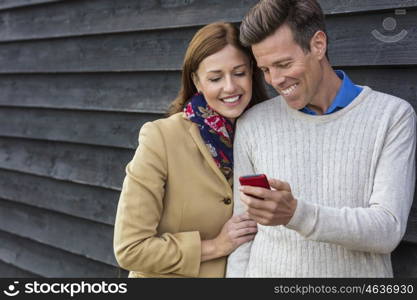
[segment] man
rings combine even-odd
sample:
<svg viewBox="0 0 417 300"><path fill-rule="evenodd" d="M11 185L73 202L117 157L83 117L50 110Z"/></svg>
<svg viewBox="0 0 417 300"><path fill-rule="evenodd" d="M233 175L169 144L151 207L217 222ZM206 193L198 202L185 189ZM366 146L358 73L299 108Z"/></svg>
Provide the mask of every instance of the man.
<svg viewBox="0 0 417 300"><path fill-rule="evenodd" d="M264 0L250 10L241 25L241 41L252 49L258 65L264 74L266 82L274 87L280 96L255 106L239 119L235 139L235 179L234 184L235 214L246 210L258 224L258 232L253 242L244 244L231 254L228 261L227 277L393 277L390 255L404 235L413 196L415 180L415 132L416 116L411 106L404 100L353 84L344 72L333 70L326 56L327 38L322 10L316 0ZM239 185L239 176L265 172L270 179L271 190Z"/></svg>

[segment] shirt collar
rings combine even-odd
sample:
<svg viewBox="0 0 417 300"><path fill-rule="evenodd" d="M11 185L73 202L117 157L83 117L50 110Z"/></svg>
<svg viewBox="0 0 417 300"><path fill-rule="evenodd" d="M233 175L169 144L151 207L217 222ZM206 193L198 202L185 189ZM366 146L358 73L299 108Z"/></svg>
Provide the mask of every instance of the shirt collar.
<svg viewBox="0 0 417 300"><path fill-rule="evenodd" d="M355 85L353 83L344 71L340 70L336 70L335 72L342 81L342 83L337 93L330 106L326 111L325 114L330 114L347 106L355 99L362 90L362 88ZM305 113L316 115L317 113L306 106L299 110Z"/></svg>

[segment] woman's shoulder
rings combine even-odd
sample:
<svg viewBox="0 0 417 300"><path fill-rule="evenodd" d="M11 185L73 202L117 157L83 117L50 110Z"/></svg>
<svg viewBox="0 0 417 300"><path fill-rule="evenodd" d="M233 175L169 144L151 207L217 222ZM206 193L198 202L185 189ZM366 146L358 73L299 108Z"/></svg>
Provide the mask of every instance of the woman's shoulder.
<svg viewBox="0 0 417 300"><path fill-rule="evenodd" d="M179 112L165 118L161 118L151 122L152 123L163 131L167 131L169 132L181 129L185 129L185 128L190 126L190 122L186 119L185 120L183 112Z"/></svg>
<svg viewBox="0 0 417 300"><path fill-rule="evenodd" d="M178 138L180 137L182 132L186 132L191 125L191 122L184 118L183 113L184 112L180 112L165 118L161 118L153 121L147 122L142 126L140 130L141 134L154 135L158 135L166 137L170 137L175 136Z"/></svg>

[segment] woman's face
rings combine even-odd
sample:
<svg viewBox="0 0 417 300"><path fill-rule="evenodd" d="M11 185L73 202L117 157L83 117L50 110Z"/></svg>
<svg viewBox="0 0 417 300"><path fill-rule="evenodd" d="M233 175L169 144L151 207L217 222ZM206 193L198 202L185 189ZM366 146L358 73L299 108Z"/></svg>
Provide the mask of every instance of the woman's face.
<svg viewBox="0 0 417 300"><path fill-rule="evenodd" d="M244 53L231 45L228 45L218 52L205 58L200 64L195 76L193 78L194 83L199 91L203 94L209 106L221 115L234 122L235 119L241 115L249 103L252 97L252 74L250 61Z"/></svg>

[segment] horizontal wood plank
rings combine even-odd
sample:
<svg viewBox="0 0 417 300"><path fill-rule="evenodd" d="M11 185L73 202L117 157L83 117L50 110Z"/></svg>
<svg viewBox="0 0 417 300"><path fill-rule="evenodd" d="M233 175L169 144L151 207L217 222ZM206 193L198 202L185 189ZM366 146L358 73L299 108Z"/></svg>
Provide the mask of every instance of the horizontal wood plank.
<svg viewBox="0 0 417 300"><path fill-rule="evenodd" d="M340 14L351 13L359 13L376 11L383 10L391 10L409 8L415 8L417 5L417 0L377 0L379 1L371 0L318 0L322 8L326 15Z"/></svg>
<svg viewBox="0 0 417 300"><path fill-rule="evenodd" d="M182 29L158 30L146 32L82 37L75 38L6 43L0 49L0 73L17 73L96 72L149 71L180 70L186 46L198 28L184 28ZM334 66L373 66L396 65L417 65L417 30L415 24L417 16L417 11L409 11L406 15L398 17L398 30L406 30L407 34L402 40L395 43L384 43L375 38L371 32L375 29L387 35L382 28L382 19L391 15L388 12L365 16L350 15L339 17L332 17L328 19L330 44L329 49L330 58Z"/></svg>
<svg viewBox="0 0 417 300"><path fill-rule="evenodd" d="M26 271L16 267L10 264L8 264L0 260L0 278L34 278L39 277L41 276Z"/></svg>
<svg viewBox="0 0 417 300"><path fill-rule="evenodd" d="M15 10L0 12L0 22L5 30L0 30L0 41L6 41L75 36L96 34L125 32L196 26L203 25L220 20L226 20L232 22L240 22L249 9L256 4L259 0L248 0L243 2L239 0L224 1L220 0L205 0L193 1L165 0L161 1L153 0L144 1L130 0L117 1L111 0L91 0L87 1L66 1L55 5L36 7L23 10ZM417 0L397 0L393 1L387 0L372 1L354 0L320 0L324 12L328 15L348 13L354 13L381 10L393 10L397 8L417 7ZM19 1L24 4L30 2L56 2L52 1L27 1ZM2 7L13 7L10 0Z"/></svg>
<svg viewBox="0 0 417 300"><path fill-rule="evenodd" d="M397 24L395 30L391 32L384 29L383 22L387 17L394 17L391 12L368 15L364 16L360 15L344 16L338 17L334 16L327 18L327 25L329 37L329 55L332 65L339 66L366 66L417 65L417 57L415 54L417 51L417 29L416 25L417 11L413 10L404 15L397 16L395 17ZM383 35L385 41L390 37L396 35L401 36L402 31L407 34L396 42L389 43L379 40L372 33L374 30Z"/></svg>
<svg viewBox="0 0 417 300"><path fill-rule="evenodd" d="M179 70L185 51L186 46L195 32L197 28L180 29L135 33L129 33L114 35L91 36L65 39L30 41L3 44L0 48L0 73L20 73L77 72L105 72L171 70Z"/></svg>
<svg viewBox="0 0 417 300"><path fill-rule="evenodd" d="M4 12L0 19L9 20L8 22L3 21L6 30L0 33L0 41L6 41L28 39L36 39L50 37L79 36L90 34L114 33L195 26L221 20L240 21L249 7L258 1L251 0L246 3L236 0L229 1L215 0L186 1L168 0L159 1L155 0L142 1L130 0L119 1L107 0L88 1L71 1L54 6L24 11L16 11ZM211 13L202 13L207 11Z"/></svg>
<svg viewBox="0 0 417 300"><path fill-rule="evenodd" d="M120 191L125 173L125 166L132 159L134 152L133 150L97 147L86 145L72 144L30 140L6 138L0 138L0 168L15 171L48 177L55 179L62 180L116 190Z"/></svg>
<svg viewBox="0 0 417 300"><path fill-rule="evenodd" d="M391 257L393 268L394 273L394 277L398 277L402 278L407 277L416 277L417 271L417 244L407 243L402 242L396 249L392 254Z"/></svg>
<svg viewBox="0 0 417 300"><path fill-rule="evenodd" d="M39 139L55 141L61 141L133 149L137 147L138 132L144 123L155 120L159 115L126 113L100 112L39 109L34 109L6 108L4 107L0 109L0 136L7 137L19 137Z"/></svg>
<svg viewBox="0 0 417 300"><path fill-rule="evenodd" d="M120 269L116 267L85 258L85 257L73 254L35 241L17 236L0 230L0 260L32 273L38 274L43 277L99 277L107 277L111 278L119 277ZM61 239L65 239L65 236L61 236ZM121 274L127 274L123 270ZM78 239L83 236L79 236Z"/></svg>
<svg viewBox="0 0 417 300"><path fill-rule="evenodd" d="M114 266L118 266L113 253L113 227L108 225L101 224L73 217L43 209L36 208L32 206L24 205L11 201L0 199L0 230L25 238L31 239L40 243L53 246L62 250Z"/></svg>
<svg viewBox="0 0 417 300"><path fill-rule="evenodd" d="M0 197L4 199L54 211L110 225L114 225L114 220L116 212L118 200L120 193L117 191L77 184L52 179L48 178L10 171L0 169Z"/></svg>
<svg viewBox="0 0 417 300"><path fill-rule="evenodd" d="M15 106L48 108L106 111L164 113L167 111L169 104L177 95L180 83L180 72L142 72L140 73L116 73L66 74L42 75L38 74L26 75L0 75L0 106Z"/></svg>
<svg viewBox="0 0 417 300"><path fill-rule="evenodd" d="M417 244L417 198L417 194L415 194L414 202L409 215L407 227L405 235L403 239L405 241L406 241Z"/></svg>
<svg viewBox="0 0 417 300"><path fill-rule="evenodd" d="M47 4L55 2L60 2L65 0L0 0L0 10L3 10L15 8L19 8L43 4Z"/></svg>

